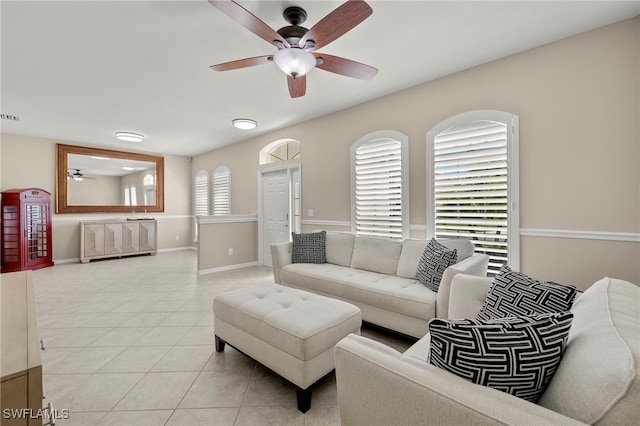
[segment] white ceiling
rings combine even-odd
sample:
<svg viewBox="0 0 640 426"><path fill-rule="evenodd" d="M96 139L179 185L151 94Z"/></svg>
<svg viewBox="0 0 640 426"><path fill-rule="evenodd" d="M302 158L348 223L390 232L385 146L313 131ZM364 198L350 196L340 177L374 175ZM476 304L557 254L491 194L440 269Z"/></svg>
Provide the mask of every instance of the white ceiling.
<svg viewBox="0 0 640 426"><path fill-rule="evenodd" d="M234 71L214 72L208 66L218 63L276 52L274 47L233 21L204 0L160 1L1 1L1 114L18 116L20 121L0 120L3 132L106 147L191 156L339 110L487 62L640 14L640 1L372 1L373 15L342 37L319 51L372 65L380 70L372 81L358 80L314 69L307 76L307 96L290 99L285 76L272 63ZM303 6L309 15L304 25L308 28L344 1L242 1L238 2L274 29L287 25L281 14L288 5ZM115 131L131 131L145 134L145 141L135 145L115 140ZM239 131L230 126L232 118L247 117L259 121L257 130Z"/></svg>

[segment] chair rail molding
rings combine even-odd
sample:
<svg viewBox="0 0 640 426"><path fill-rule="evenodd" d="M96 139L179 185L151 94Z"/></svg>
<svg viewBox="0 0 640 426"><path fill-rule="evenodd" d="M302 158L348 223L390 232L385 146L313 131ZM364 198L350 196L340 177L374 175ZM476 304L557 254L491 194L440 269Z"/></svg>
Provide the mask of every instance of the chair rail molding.
<svg viewBox="0 0 640 426"><path fill-rule="evenodd" d="M520 236L538 237L559 238L579 239L600 240L632 242L640 242L640 233L624 232L593 231L575 230L545 229L522 228L520 230Z"/></svg>

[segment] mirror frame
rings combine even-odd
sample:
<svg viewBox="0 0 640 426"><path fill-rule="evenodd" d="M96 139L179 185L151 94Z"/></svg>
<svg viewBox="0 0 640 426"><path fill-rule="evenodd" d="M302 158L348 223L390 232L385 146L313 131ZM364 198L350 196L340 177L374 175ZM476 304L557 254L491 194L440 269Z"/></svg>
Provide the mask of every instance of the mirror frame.
<svg viewBox="0 0 640 426"><path fill-rule="evenodd" d="M146 154L120 151L89 147L56 144L56 213L113 213L150 212L164 212L164 157ZM150 162L155 163L156 173L156 205L151 205L128 206L124 205L71 205L67 204L68 196L67 175L69 154L74 154L94 156L101 156L113 158Z"/></svg>

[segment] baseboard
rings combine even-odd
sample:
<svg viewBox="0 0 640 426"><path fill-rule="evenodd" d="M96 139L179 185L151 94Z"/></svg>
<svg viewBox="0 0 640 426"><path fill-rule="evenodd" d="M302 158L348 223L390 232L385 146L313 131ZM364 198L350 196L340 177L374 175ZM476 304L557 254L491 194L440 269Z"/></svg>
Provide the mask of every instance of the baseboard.
<svg viewBox="0 0 640 426"><path fill-rule="evenodd" d="M158 253L173 252L189 250L197 251L197 247L193 246L184 246L182 247L176 247L172 248L158 249L157 251Z"/></svg>
<svg viewBox="0 0 640 426"><path fill-rule="evenodd" d="M254 266L258 266L258 261L250 262L241 264L229 265L221 267L206 269L197 271L197 275L203 275L226 271Z"/></svg>

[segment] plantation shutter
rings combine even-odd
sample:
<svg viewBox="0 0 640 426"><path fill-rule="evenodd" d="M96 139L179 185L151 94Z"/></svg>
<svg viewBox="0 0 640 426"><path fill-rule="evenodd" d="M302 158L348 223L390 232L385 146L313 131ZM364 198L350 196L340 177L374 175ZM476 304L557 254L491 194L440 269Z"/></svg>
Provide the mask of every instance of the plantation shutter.
<svg viewBox="0 0 640 426"><path fill-rule="evenodd" d="M195 192L195 215L209 215L209 204L208 200L209 186L209 181L207 172L201 171L196 174L194 182Z"/></svg>
<svg viewBox="0 0 640 426"><path fill-rule="evenodd" d="M230 214L230 170L225 167L220 167L214 172L213 181L213 215L226 215Z"/></svg>
<svg viewBox="0 0 640 426"><path fill-rule="evenodd" d="M386 139L377 139L363 144L356 149L354 174L355 180L355 227L357 235L379 236L395 238L402 238L403 234L402 195L402 155L401 144L398 140Z"/></svg>
<svg viewBox="0 0 640 426"><path fill-rule="evenodd" d="M435 136L433 150L433 189L435 238L465 238L473 241L476 251L490 256L489 271L492 275L498 272L501 266L508 261L508 181L507 124L491 121L473 121L467 124L454 126Z"/></svg>

